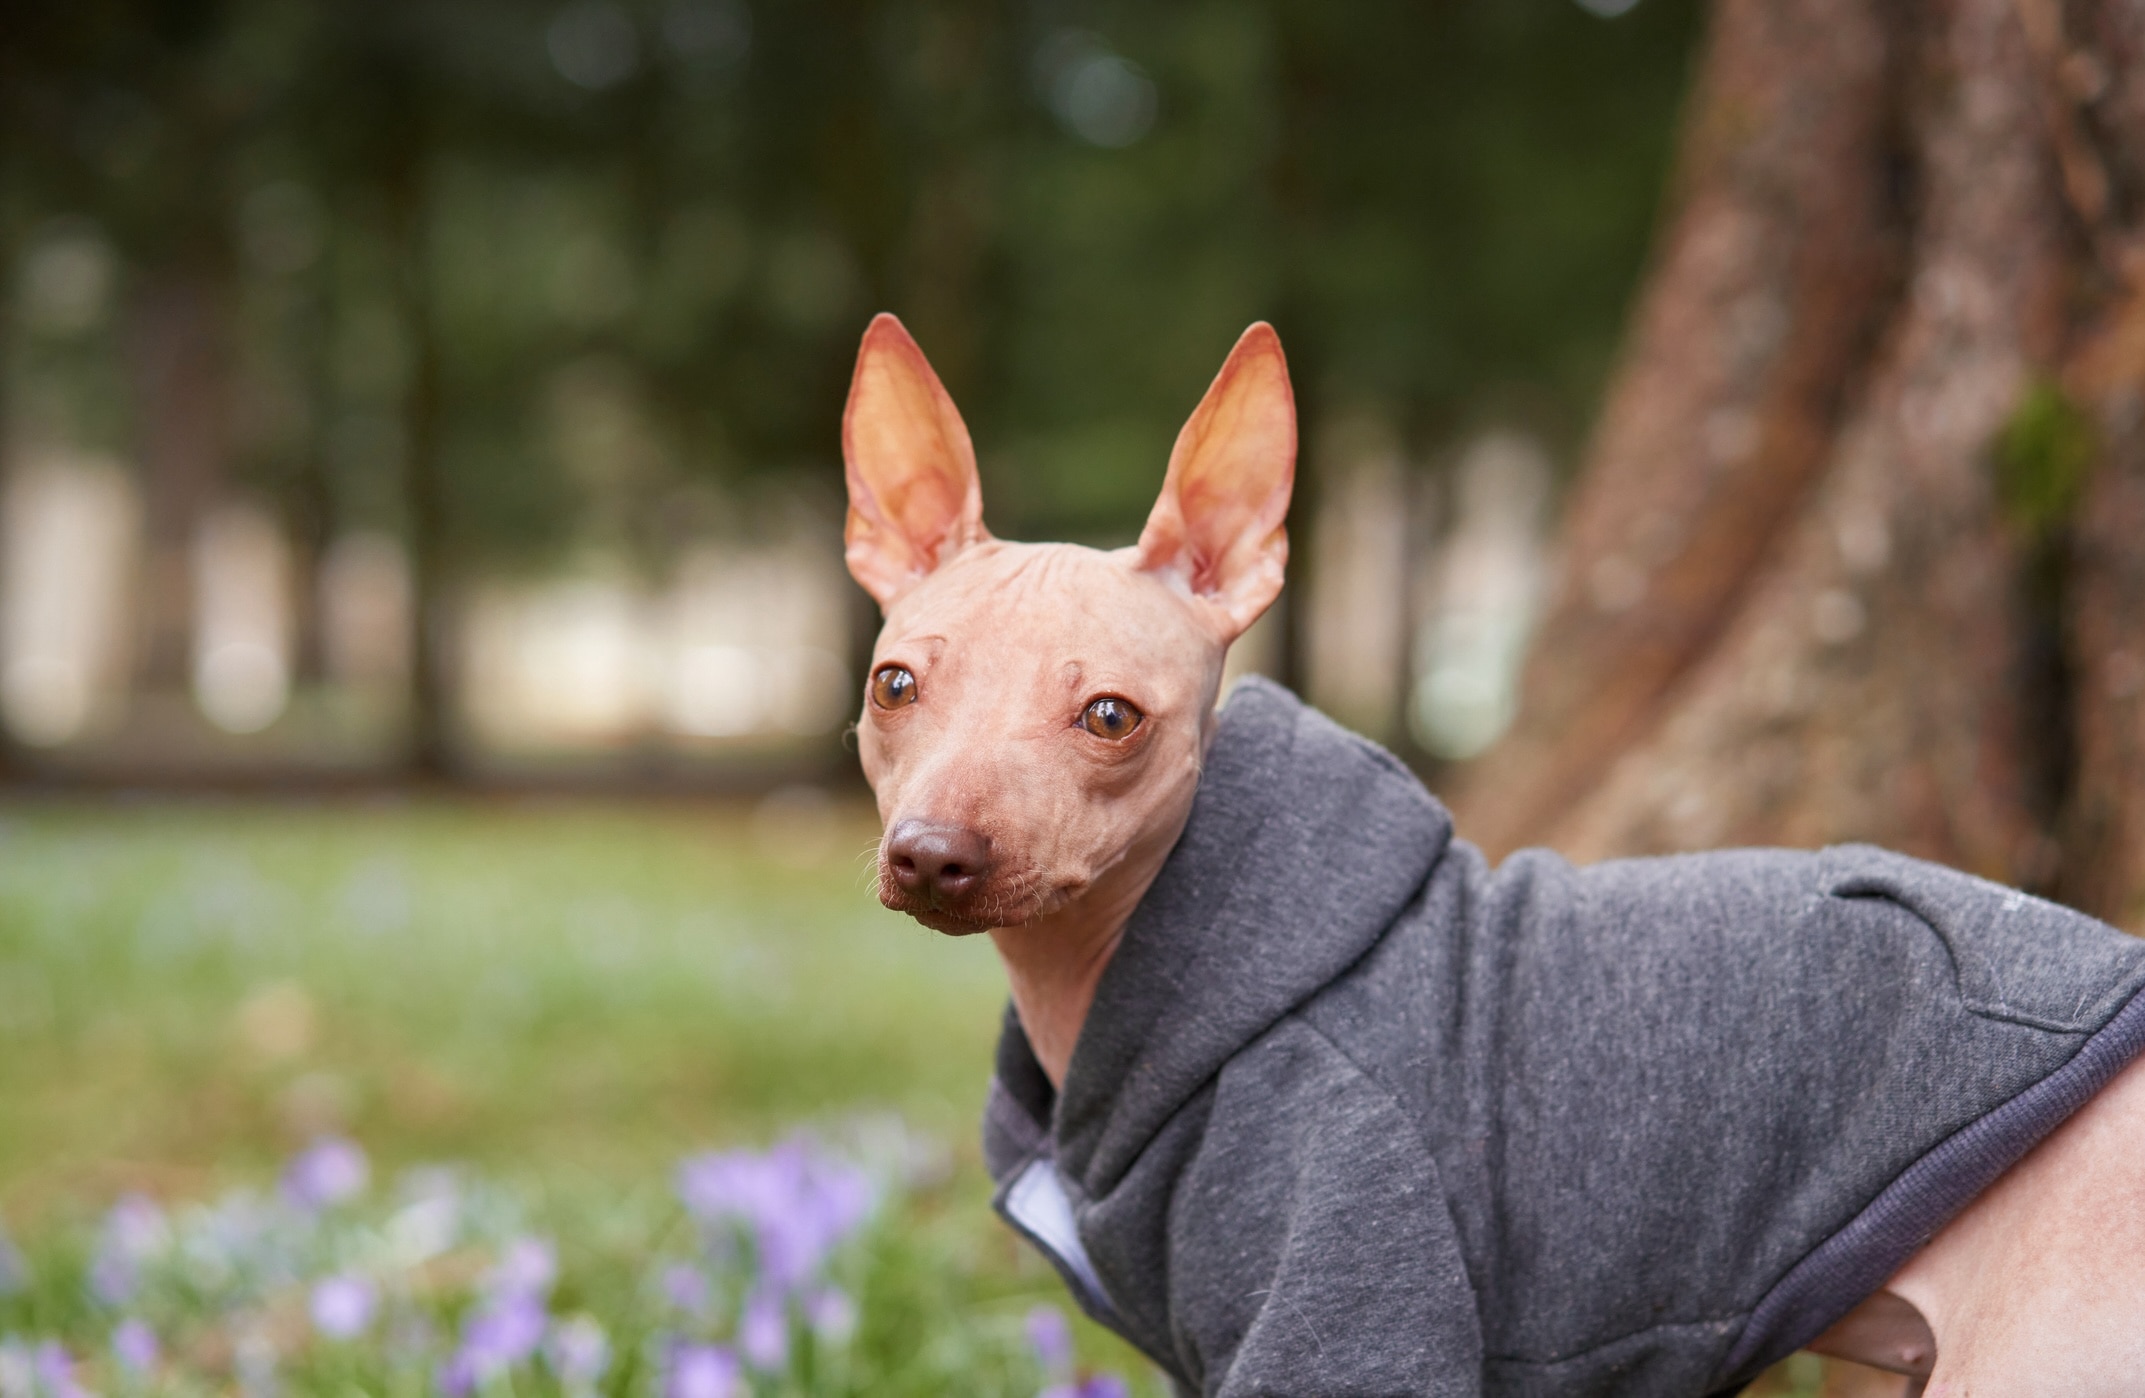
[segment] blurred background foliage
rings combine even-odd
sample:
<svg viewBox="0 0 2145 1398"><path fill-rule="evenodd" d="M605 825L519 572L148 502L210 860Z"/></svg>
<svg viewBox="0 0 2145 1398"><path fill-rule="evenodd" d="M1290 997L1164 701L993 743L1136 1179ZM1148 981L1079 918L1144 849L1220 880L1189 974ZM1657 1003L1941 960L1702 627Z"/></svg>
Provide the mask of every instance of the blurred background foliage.
<svg viewBox="0 0 2145 1398"><path fill-rule="evenodd" d="M1238 329L1263 315L1283 328L1312 414L1370 397L1438 444L1494 394L1516 395L1568 439L1587 417L1650 226L1691 40L1693 5L1657 0L1610 24L1566 0L1481 4L761 4L732 0L534 5L164 1L23 8L6 45L7 236L17 250L54 216L93 219L120 253L121 302L152 296L174 279L208 287L256 373L296 376L289 418L243 424L239 470L288 506L376 518L393 510L349 417L409 397L413 374L436 374L449 537L474 557L528 558L605 527L660 548L665 488L770 473L830 474L835 423L861 321L883 307L908 319L983 440L1002 531L1120 538L1138 524L1173 432ZM617 460L577 478L550 432L549 395L630 392L662 426L660 460ZM68 426L126 448L130 404L108 381L86 392ZM63 335L17 336L18 353L86 352Z"/></svg>
<svg viewBox="0 0 2145 1398"><path fill-rule="evenodd" d="M97 0L11 10L0 45L0 253L7 261L5 430L17 457L57 442L117 457L140 483L145 588L182 594L179 562L218 500L239 494L270 511L297 572L291 667L301 690L319 667L306 576L352 531L385 531L403 542L421 614L412 661L418 761L445 768L459 666L442 636L472 579L551 574L591 559L652 578L704 542L762 537L838 511L837 422L858 332L874 310L900 313L932 357L979 439L991 527L1005 535L1121 543L1138 529L1176 429L1244 324L1272 318L1291 352L1307 429L1373 417L1424 470L1485 424L1523 425L1563 461L1586 425L1651 228L1694 34L1692 0L1460 3L995 4L577 0L567 5ZM135 687L183 686L186 621L152 596L130 634ZM1307 452L1303 511L1318 499L1320 452Z"/></svg>

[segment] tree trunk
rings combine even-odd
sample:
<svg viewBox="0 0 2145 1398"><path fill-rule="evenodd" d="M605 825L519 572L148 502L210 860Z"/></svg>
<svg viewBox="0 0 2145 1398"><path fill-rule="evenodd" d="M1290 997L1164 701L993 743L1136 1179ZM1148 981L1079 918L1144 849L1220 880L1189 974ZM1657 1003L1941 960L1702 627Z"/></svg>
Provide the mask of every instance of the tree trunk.
<svg viewBox="0 0 2145 1398"><path fill-rule="evenodd" d="M1818 844L1862 838L2070 897L2100 915L2138 920L2145 888L2145 311L2145 264L2133 232L2145 181L2144 19L2110 0L1945 0L1722 0L1685 135L1679 197L1563 529L1564 576L1524 679L1521 721L1458 785L1462 824L1496 852L1539 840L1586 858L1734 843Z"/></svg>
<svg viewBox="0 0 2145 1398"><path fill-rule="evenodd" d="M2061 896L2135 930L2145 930L2145 232L2145 10L2103 3L2067 32L2061 24L2039 23L2041 72L2056 121L2073 207L2092 253L2084 275L2097 293L2064 383L2098 426L2100 453L2077 514L2066 636L2074 681L2076 780L2065 824Z"/></svg>
<svg viewBox="0 0 2145 1398"><path fill-rule="evenodd" d="M191 565L195 535L222 479L230 443L230 352L228 291L221 277L196 262L181 261L148 274L129 306L128 347L136 410L147 531L139 591L141 611L135 667L136 684L145 689L183 692L190 686L194 591Z"/></svg>
<svg viewBox="0 0 2145 1398"><path fill-rule="evenodd" d="M1654 728L1670 690L1707 652L1735 612L1778 527L1825 459L1842 395L1865 358L1896 260L1896 195L1887 158L1898 39L1883 0L1728 0L1718 12L1693 100L1661 246L1585 471L1567 511L1564 580L1542 633L1517 727L1462 795L1474 837L1499 850L1542 835L1549 821L1600 783L1612 759Z"/></svg>
<svg viewBox="0 0 2145 1398"><path fill-rule="evenodd" d="M456 765L451 728L451 671L449 649L447 503L443 461L443 353L431 302L429 208L419 144L413 141L395 172L391 186L405 328L412 347L412 371L404 404L404 464L402 489L410 562L410 678L407 755L410 773L423 782L453 777Z"/></svg>

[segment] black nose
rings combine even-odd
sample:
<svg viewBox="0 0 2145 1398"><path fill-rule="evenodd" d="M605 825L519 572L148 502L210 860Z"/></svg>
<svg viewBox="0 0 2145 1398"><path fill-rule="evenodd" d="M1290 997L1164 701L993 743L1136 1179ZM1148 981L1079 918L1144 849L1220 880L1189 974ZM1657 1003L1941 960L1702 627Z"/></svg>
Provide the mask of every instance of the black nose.
<svg viewBox="0 0 2145 1398"><path fill-rule="evenodd" d="M942 903L957 899L977 886L989 871L989 839L966 827L913 820L900 821L890 830L885 847L886 862L895 882L905 892Z"/></svg>

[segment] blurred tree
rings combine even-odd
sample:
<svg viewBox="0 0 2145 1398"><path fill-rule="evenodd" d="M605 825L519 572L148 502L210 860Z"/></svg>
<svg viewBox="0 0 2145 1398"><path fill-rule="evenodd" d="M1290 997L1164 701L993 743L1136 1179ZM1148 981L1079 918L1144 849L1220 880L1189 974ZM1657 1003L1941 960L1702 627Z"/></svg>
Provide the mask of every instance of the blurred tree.
<svg viewBox="0 0 2145 1398"><path fill-rule="evenodd" d="M413 764L440 772L454 761L450 620L468 582L508 570L587 566L659 573L693 539L765 533L760 500L815 496L836 516L835 428L859 328L873 309L895 309L915 328L977 429L994 527L1007 534L1123 541L1139 527L1178 425L1246 321L1279 321L1294 355L1307 425L1336 412L1379 418L1419 461L1486 416L1517 416L1555 440L1584 420L1644 246L1687 57L1696 0L1651 0L1612 20L1567 0L1136 3L1058 0L1013 7L972 0L587 0L311 6L292 0L90 0L9 10L0 60L12 230L78 217L118 249L134 380L96 427L129 420L158 557L145 590L157 682L182 685L188 588L181 564L204 509L238 489L281 510L294 546L302 679L313 672L312 568L338 533L385 527L405 540L416 589ZM1303 493L1315 500L1320 461L1308 454Z"/></svg>
<svg viewBox="0 0 2145 1398"><path fill-rule="evenodd" d="M1543 839L1584 858L1728 843L1873 840L2048 891L2134 927L2145 927L2145 499L2145 20L2135 6L2050 0L1933 0L1907 7L1852 0L1722 0L1685 126L1677 183L1649 278L1564 527L1564 581L1530 663L1520 724L1466 775L1457 797L1467 824L1494 850Z"/></svg>

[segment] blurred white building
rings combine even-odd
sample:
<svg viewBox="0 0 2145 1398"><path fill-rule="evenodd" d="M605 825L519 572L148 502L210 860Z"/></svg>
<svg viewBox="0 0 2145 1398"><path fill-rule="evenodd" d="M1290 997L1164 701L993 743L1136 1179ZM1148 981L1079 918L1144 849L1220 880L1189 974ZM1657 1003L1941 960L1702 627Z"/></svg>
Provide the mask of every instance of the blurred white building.
<svg viewBox="0 0 2145 1398"><path fill-rule="evenodd" d="M247 504L230 504L212 512L201 524L193 551L193 591L192 670L194 697L203 715L218 728L233 734L257 733L277 721L290 700L293 664L292 581L288 546L278 522L262 510Z"/></svg>
<svg viewBox="0 0 2145 1398"><path fill-rule="evenodd" d="M1313 703L1348 726L1384 741L1397 732L1404 692L1414 520L1410 509L1409 474L1394 436L1378 424L1360 421L1343 424L1324 438L1324 488L1313 527L1305 654L1307 690Z"/></svg>
<svg viewBox="0 0 2145 1398"><path fill-rule="evenodd" d="M4 566L0 578L5 637L0 637L0 703L11 731L23 742L42 748L62 744L115 717L125 691L132 611L130 604L139 529L139 500L121 464L102 457L48 451L13 463L4 500Z"/></svg>
<svg viewBox="0 0 2145 1398"><path fill-rule="evenodd" d="M1420 574L1410 723L1416 740L1433 755L1460 761L1483 751L1504 732L1517 712L1519 674L1542 597L1546 575L1545 516L1551 481L1550 462L1533 438L1502 430L1483 435L1466 449L1454 472L1452 520L1441 547Z"/></svg>
<svg viewBox="0 0 2145 1398"><path fill-rule="evenodd" d="M483 590L466 618L465 702L480 739L504 748L618 743L661 732L691 744L819 736L837 730L856 706L844 654L848 644L848 583L837 554L824 545L800 541L758 548L703 548L690 555L665 589L649 589L619 575Z"/></svg>

